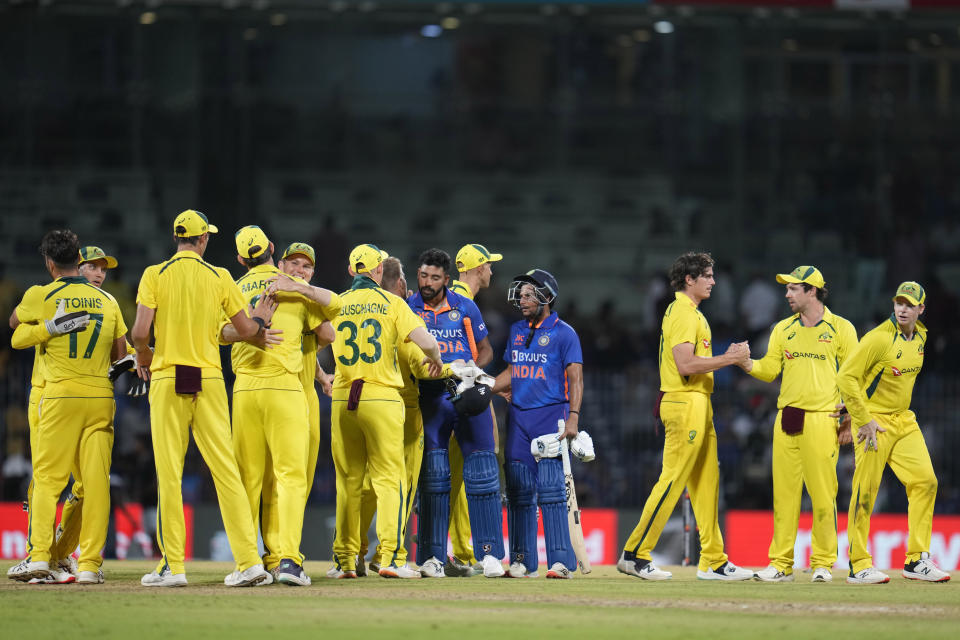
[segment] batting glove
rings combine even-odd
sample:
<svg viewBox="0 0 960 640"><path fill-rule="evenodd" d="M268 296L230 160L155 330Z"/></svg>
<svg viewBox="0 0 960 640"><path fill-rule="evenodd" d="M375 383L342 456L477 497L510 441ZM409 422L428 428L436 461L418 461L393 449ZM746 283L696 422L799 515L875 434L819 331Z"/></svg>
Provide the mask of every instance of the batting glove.
<svg viewBox="0 0 960 640"><path fill-rule="evenodd" d="M533 456L538 463L541 458L555 458L560 456L561 450L561 444L560 440L556 434L549 434L538 437L532 440L530 449Z"/></svg>
<svg viewBox="0 0 960 640"><path fill-rule="evenodd" d="M136 363L134 354L128 354L111 365L108 375L111 382L115 382L122 374L135 369Z"/></svg>
<svg viewBox="0 0 960 640"><path fill-rule="evenodd" d="M127 394L130 397L138 398L148 394L149 388L149 380L144 380L135 375Z"/></svg>
<svg viewBox="0 0 960 640"><path fill-rule="evenodd" d="M45 325L47 330L51 336L58 336L78 332L86 328L90 321L90 317L89 313L82 311L67 313L65 309L66 300L62 299L52 320L46 320Z"/></svg>
<svg viewBox="0 0 960 640"><path fill-rule="evenodd" d="M595 453L593 441L589 434L585 431L579 431L577 435L570 443L570 451L579 458L582 462L589 462L595 459Z"/></svg>

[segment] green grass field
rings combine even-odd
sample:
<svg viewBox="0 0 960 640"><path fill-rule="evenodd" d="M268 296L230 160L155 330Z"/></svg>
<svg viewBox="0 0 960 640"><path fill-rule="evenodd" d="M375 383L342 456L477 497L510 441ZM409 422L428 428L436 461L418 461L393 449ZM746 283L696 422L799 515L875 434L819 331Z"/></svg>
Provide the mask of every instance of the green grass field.
<svg viewBox="0 0 960 640"><path fill-rule="evenodd" d="M810 584L808 574L799 573L795 584L721 583L698 581L692 568L671 567L675 579L657 584L618 574L613 567L597 567L592 574L568 581L487 579L483 578L403 581L370 577L354 580L324 579L327 563L308 562L306 568L315 581L311 587L296 588L279 585L229 590L221 582L232 567L224 563L188 562L188 587L175 589L149 589L139 586L139 577L153 568L152 562L116 561L105 564L105 585L27 585L6 579L0 586L0 608L3 614L3 638L37 637L190 638L250 638L304 632L313 635L333 633L346 637L455 637L462 638L501 637L547 638L567 634L577 637L738 638L822 637L829 636L888 638L952 637L960 624L960 591L953 583L933 584L906 581L893 571L889 585L857 586L845 584L843 572L836 570L834 583ZM0 563L4 573L13 563Z"/></svg>

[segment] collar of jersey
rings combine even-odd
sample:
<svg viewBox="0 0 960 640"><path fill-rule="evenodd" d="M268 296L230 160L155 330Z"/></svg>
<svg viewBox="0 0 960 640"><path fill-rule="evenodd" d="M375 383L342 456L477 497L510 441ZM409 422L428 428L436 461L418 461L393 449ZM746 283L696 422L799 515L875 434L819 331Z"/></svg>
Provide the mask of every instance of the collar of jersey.
<svg viewBox="0 0 960 640"><path fill-rule="evenodd" d="M433 312L435 316L445 312L448 312L454 309L459 309L459 300L462 296L456 293L449 288L445 288L445 306L435 310L433 307L429 307L419 292L415 293L411 298L413 305L418 306L425 311Z"/></svg>
<svg viewBox="0 0 960 640"><path fill-rule="evenodd" d="M693 300L682 291L675 291L675 300L684 300L687 304L695 309L698 309L698 305L695 304Z"/></svg>
<svg viewBox="0 0 960 640"><path fill-rule="evenodd" d="M927 329L921 321L917 320L914 332L919 337L925 342ZM893 326L895 332L898 337L903 338L906 342L906 339L900 328L895 315L892 313L889 319Z"/></svg>
<svg viewBox="0 0 960 640"><path fill-rule="evenodd" d="M552 329L559 321L558 315L556 311L552 311L549 315L541 321L535 326L531 326L531 324L527 322L527 327L535 329ZM551 320L553 321L549 325L543 326Z"/></svg>
<svg viewBox="0 0 960 640"><path fill-rule="evenodd" d="M265 264L258 265L249 269L246 273L263 272L268 272L279 273L279 268L272 264L264 263Z"/></svg>
<svg viewBox="0 0 960 640"><path fill-rule="evenodd" d="M820 321L812 327L820 326L818 325L825 323L832 327L835 325L835 314L832 313L826 305L824 305L824 314ZM800 316L799 312L793 315L793 322L786 326L788 328L796 323L805 328L813 328L804 326Z"/></svg>
<svg viewBox="0 0 960 640"><path fill-rule="evenodd" d="M85 277L78 275L76 276L62 276L57 279L57 282L69 283L74 284L88 284L89 282Z"/></svg>
<svg viewBox="0 0 960 640"><path fill-rule="evenodd" d="M370 277L362 274L357 274L354 278L351 286L351 290L368 288L371 289L377 289L381 287Z"/></svg>

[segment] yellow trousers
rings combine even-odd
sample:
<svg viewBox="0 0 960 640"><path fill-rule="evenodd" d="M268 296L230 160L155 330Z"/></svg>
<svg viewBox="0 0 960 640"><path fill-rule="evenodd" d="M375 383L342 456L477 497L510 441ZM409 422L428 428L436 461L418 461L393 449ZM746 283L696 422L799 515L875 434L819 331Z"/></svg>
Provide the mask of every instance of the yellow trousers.
<svg viewBox="0 0 960 640"><path fill-rule="evenodd" d="M173 367L154 372L149 392L151 427L158 486L157 529L159 546L163 556L157 568L158 573L168 567L174 575L184 573L185 531L181 485L184 461L191 427L198 448L211 473L215 485L224 526L238 570L242 571L261 562L257 549L256 530L232 446L229 415L222 371L214 368L204 368L202 372L202 392L189 395L176 393Z"/></svg>
<svg viewBox="0 0 960 640"><path fill-rule="evenodd" d="M290 559L300 564L303 559L299 550L302 532L307 488L308 423L307 404L299 378L294 374L266 377L238 374L233 389L232 431L234 450L247 498L252 519L256 522L261 516L261 494L265 492L265 476L270 476L272 481L268 489L271 497L276 490L275 506L266 520L275 519L274 527L260 525L269 566L274 566L284 559Z"/></svg>
<svg viewBox="0 0 960 640"><path fill-rule="evenodd" d="M837 560L836 498L838 486L836 470L839 446L836 434L836 420L830 417L828 412L805 412L803 433L789 436L781 429L781 413L778 412L774 426L772 457L774 522L773 536L768 553L771 565L788 574L792 572L794 561L794 551L801 507L802 492L804 484L811 499L813 514L810 568L830 568Z"/></svg>
<svg viewBox="0 0 960 640"><path fill-rule="evenodd" d="M689 490L694 515L699 528L701 547L699 570L717 568L727 561L718 519L719 468L717 454L717 441L712 419L713 412L709 395L696 392L675 392L663 394L659 413L665 428L665 437L662 472L645 504L640 520L625 544L625 550L635 553L637 558L649 560L661 533L686 486Z"/></svg>
<svg viewBox="0 0 960 640"><path fill-rule="evenodd" d="M864 443L856 443L856 430L854 428L855 464L848 518L849 557L851 574L873 566L872 557L867 548L871 516L885 466L889 465L906 489L908 500L908 524L909 530L905 562L909 563L920 559L921 553L929 551L932 532L932 522L938 483L928 451L914 413L909 410L894 414L874 414L873 419L887 431L877 434L878 449L864 452Z"/></svg>
<svg viewBox="0 0 960 640"><path fill-rule="evenodd" d="M61 518L53 537L54 542L50 550L50 557L55 561L63 559L73 553L78 547L80 535L80 527L82 520L83 488L79 470L74 463L71 470L74 480L71 490L71 495L65 503L61 514ZM36 442L36 430L39 423L39 404L43 391L43 387L32 387L29 397L28 412L28 424L31 444ZM32 507L33 483L32 476L27 491L28 512Z"/></svg>
<svg viewBox="0 0 960 640"><path fill-rule="evenodd" d="M420 471L423 455L423 424L422 415L418 404L405 407L404 430L404 460L405 490L401 528L400 543L395 562L399 566L407 562L408 551L404 545L409 519L418 485ZM369 541L367 534L377 509L377 499L372 484L372 476L368 473L364 480L361 503L360 520L360 553L361 561L367 555ZM383 545L378 543L377 554L378 559L382 555Z"/></svg>
<svg viewBox="0 0 960 640"><path fill-rule="evenodd" d="M33 443L34 485L30 506L27 555L33 561L55 561L61 558L50 555L54 545L54 525L58 498L69 480L71 469L76 467L85 481L85 508L78 538L81 551L78 566L81 571L97 571L103 562L101 552L106 540L110 506L109 474L114 433L113 424L115 405L111 391L68 381L47 383L38 407L38 422Z"/></svg>
<svg viewBox="0 0 960 640"><path fill-rule="evenodd" d="M364 477L369 474L377 500L377 535L380 541L381 550L378 561L383 568L396 564L401 546L403 507L406 500L404 465L404 405L397 389L366 383L357 408L353 410L346 409L349 388L334 389L332 402L331 447L336 473L337 496L336 531L334 542L334 552L342 571L355 570L361 535L360 509Z"/></svg>

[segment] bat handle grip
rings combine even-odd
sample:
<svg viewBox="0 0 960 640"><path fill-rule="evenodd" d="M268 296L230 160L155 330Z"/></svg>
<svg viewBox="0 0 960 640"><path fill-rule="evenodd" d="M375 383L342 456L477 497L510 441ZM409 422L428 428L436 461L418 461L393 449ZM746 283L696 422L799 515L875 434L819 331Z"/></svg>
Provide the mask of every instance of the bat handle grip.
<svg viewBox="0 0 960 640"><path fill-rule="evenodd" d="M568 476L572 475L569 452L569 444L566 438L563 438L561 442L561 455L563 472L564 476Z"/></svg>

